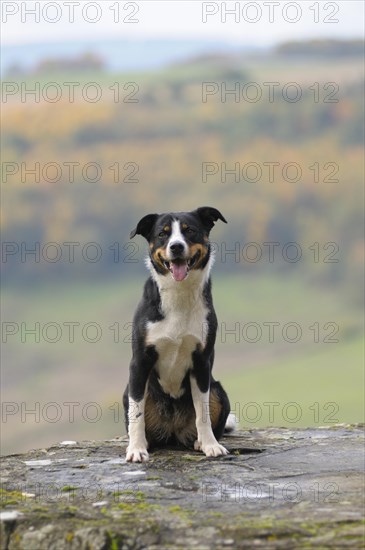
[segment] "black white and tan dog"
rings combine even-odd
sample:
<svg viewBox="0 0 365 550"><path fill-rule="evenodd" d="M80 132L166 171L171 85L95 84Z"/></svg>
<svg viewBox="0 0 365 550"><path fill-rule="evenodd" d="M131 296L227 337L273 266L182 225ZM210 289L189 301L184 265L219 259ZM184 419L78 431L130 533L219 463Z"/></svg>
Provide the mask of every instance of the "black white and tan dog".
<svg viewBox="0 0 365 550"><path fill-rule="evenodd" d="M227 454L227 450L218 442L224 431L232 431L235 420L230 413L230 404L226 393L219 382L214 380L212 373L217 322L212 299L210 273L214 258L209 241L209 234L217 219L227 223L224 217L216 208L201 207L191 212L148 214L141 219L129 236L142 235L149 242L149 255L146 261L150 276L145 283L143 296L134 315L132 344L133 354L130 366L129 382L123 397L126 424L129 436L126 460L130 462L143 462L148 460L148 448L169 445L193 447L211 457Z"/></svg>

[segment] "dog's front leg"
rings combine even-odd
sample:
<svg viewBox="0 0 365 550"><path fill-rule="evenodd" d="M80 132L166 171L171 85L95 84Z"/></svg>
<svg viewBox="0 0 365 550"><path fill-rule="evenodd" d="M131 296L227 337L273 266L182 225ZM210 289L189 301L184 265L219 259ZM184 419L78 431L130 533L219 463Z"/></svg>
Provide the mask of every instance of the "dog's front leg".
<svg viewBox="0 0 365 550"><path fill-rule="evenodd" d="M197 439L194 445L194 449L203 451L208 457L213 457L228 454L228 452L225 447L219 444L214 435L212 429L209 408L209 379L210 375L208 370L207 374L208 380L204 380L205 376L204 375L199 377L199 384L193 373L190 377L191 391L196 417Z"/></svg>
<svg viewBox="0 0 365 550"><path fill-rule="evenodd" d="M127 448L126 461L131 462L144 462L148 460L149 456L147 450L147 442L145 432L145 420L144 415L145 401L145 397L138 401L134 400L130 394L128 400L128 424L129 444Z"/></svg>
<svg viewBox="0 0 365 550"><path fill-rule="evenodd" d="M156 353L152 348L148 353L136 360L132 360L130 368L129 388L128 397L128 424L129 444L127 448L126 461L131 462L146 462L149 457L147 450L147 443L145 429L145 398L147 382L150 371L156 360Z"/></svg>

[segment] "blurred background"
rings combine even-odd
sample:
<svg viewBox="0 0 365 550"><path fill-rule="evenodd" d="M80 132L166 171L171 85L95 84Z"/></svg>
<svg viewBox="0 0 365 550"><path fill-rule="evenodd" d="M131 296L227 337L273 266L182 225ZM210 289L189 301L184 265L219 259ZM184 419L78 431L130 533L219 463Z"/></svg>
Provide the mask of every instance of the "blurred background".
<svg viewBox="0 0 365 550"><path fill-rule="evenodd" d="M105 439L124 434L121 398L127 380L131 349L131 322L147 273L143 262L148 249L140 236L130 242L129 234L141 217L149 212L184 211L208 204L221 210L229 224L218 223L211 233L216 260L213 272L213 295L219 322L214 376L224 384L242 428L273 425L298 427L363 421L363 267L364 263L363 202L363 87L364 81L363 2L276 3L275 12L258 2L225 3L240 6L235 14L224 13L224 2L79 2L72 15L63 2L55 2L45 11L34 2L3 2L2 9L2 370L2 454L15 453L65 440Z"/></svg>

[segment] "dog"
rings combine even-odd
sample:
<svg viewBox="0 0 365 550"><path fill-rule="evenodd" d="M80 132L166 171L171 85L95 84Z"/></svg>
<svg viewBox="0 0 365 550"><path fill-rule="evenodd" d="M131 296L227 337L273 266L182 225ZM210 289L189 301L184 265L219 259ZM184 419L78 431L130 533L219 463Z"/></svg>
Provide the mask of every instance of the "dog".
<svg viewBox="0 0 365 550"><path fill-rule="evenodd" d="M210 457L217 457L229 453L218 441L225 431L234 429L228 396L219 382L214 380L212 372L217 321L212 299L210 273L214 259L208 236L216 221L228 222L217 209L210 207L201 207L189 212L150 214L144 216L130 234L131 239L137 235L143 236L149 244L149 253L146 262L150 275L145 284L142 298L134 315L132 334L132 359L130 365L129 381L123 396L126 426L129 436L126 458L126 462L146 462L149 457L147 449L164 446L192 447Z"/></svg>

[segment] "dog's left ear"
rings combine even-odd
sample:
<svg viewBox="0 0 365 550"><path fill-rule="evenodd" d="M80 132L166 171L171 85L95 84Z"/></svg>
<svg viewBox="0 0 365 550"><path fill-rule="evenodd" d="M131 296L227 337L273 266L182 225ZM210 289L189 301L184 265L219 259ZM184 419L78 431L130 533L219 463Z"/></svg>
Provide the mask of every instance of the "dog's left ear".
<svg viewBox="0 0 365 550"><path fill-rule="evenodd" d="M131 230L130 237L131 239L137 234L141 235L147 239L148 241L153 227L159 215L159 214L154 213L156 214L149 214L143 217L138 223L136 227L132 232Z"/></svg>
<svg viewBox="0 0 365 550"><path fill-rule="evenodd" d="M223 215L216 209L212 207L198 207L197 212L208 232L213 228L215 222L219 219L225 223L227 222Z"/></svg>

